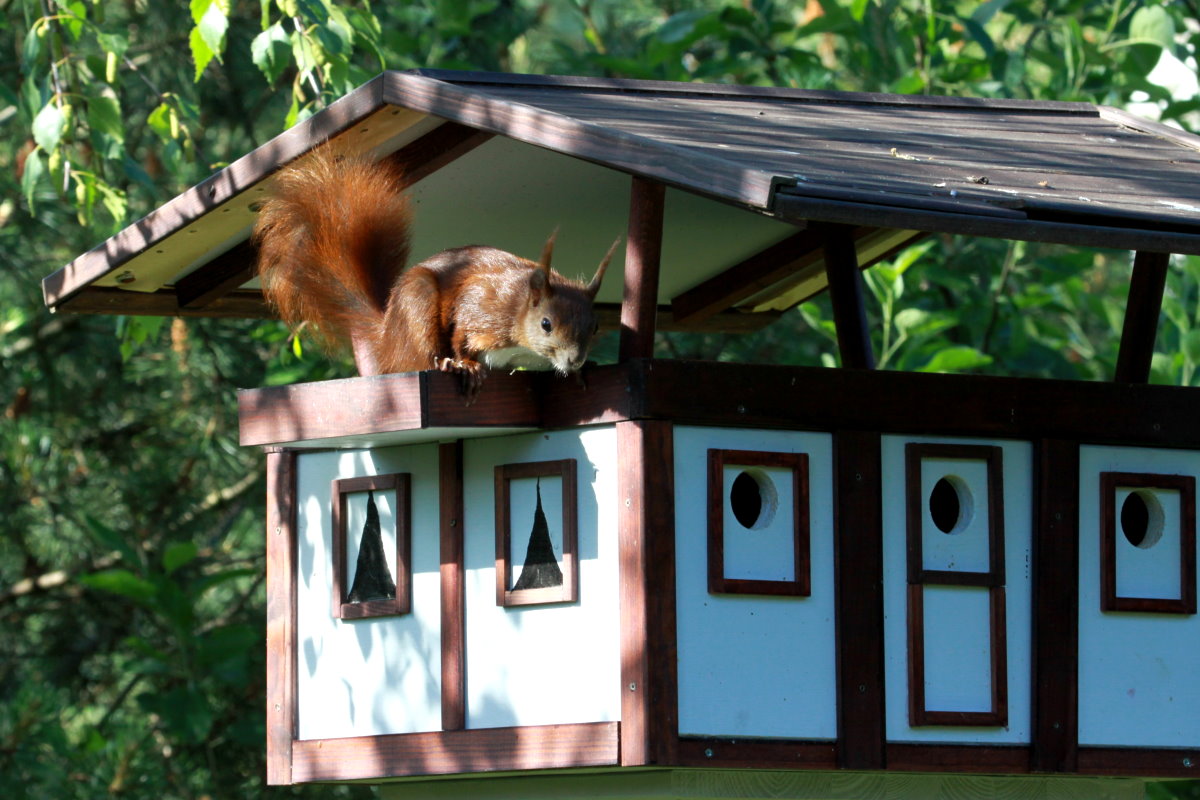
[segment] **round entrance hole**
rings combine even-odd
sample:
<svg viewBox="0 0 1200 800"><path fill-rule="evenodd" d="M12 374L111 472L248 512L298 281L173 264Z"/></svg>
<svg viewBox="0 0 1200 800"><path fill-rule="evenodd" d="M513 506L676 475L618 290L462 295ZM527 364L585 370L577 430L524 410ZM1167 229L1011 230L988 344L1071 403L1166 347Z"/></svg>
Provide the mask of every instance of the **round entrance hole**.
<svg viewBox="0 0 1200 800"><path fill-rule="evenodd" d="M956 476L942 476L934 485L930 493L928 501L930 515L935 526L942 532L950 535L959 533L969 525L973 510L973 505L970 490L964 481Z"/></svg>
<svg viewBox="0 0 1200 800"><path fill-rule="evenodd" d="M769 475L758 469L751 469L740 472L732 482L729 498L730 507L737 522L745 528L755 530L765 528L773 520L778 503L778 496L776 488Z"/></svg>
<svg viewBox="0 0 1200 800"><path fill-rule="evenodd" d="M1164 517L1161 505L1153 492L1145 489L1131 491L1122 504L1120 511L1120 525L1122 533L1127 541L1134 546L1143 549L1151 548L1162 538Z"/></svg>

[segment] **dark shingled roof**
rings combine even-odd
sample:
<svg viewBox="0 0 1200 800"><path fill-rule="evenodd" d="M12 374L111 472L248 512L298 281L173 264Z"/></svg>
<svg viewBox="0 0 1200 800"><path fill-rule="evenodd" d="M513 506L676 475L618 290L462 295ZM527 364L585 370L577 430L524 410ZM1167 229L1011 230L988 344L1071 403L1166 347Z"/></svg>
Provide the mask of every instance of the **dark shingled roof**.
<svg viewBox="0 0 1200 800"><path fill-rule="evenodd" d="M1200 254L1200 137L1092 104L907 96L602 79L421 71L384 73L328 108L250 153L45 279L46 304L67 311L251 316L267 314L254 287L252 248L246 243L256 206L276 170L330 137L346 150L400 159L409 170L418 207L416 254L475 241L535 253L545 233L561 223L559 254L569 267L588 272L624 221L629 195L626 172L669 185L659 302L673 305L677 322L697 324L721 311L781 309L823 288L820 223L853 225L863 266L930 231L1147 251ZM619 300L619 280L609 280L600 300Z"/></svg>

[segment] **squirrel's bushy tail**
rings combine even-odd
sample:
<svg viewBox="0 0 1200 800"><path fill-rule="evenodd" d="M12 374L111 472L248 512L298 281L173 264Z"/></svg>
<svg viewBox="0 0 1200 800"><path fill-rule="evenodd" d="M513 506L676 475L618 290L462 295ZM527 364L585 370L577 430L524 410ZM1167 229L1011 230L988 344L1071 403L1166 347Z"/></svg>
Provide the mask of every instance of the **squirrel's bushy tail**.
<svg viewBox="0 0 1200 800"><path fill-rule="evenodd" d="M306 321L315 325L320 338L331 348L349 340L378 339L389 292L409 257L411 208L403 191L403 178L398 169L359 158L338 157L326 146L279 173L272 196L260 210L253 237L259 248L259 273L264 295L285 322L294 327Z"/></svg>

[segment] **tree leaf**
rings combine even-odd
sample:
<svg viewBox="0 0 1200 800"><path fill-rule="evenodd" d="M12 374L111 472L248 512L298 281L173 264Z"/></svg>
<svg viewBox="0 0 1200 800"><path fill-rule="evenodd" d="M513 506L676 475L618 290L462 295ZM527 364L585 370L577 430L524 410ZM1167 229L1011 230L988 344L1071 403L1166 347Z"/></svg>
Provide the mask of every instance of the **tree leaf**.
<svg viewBox="0 0 1200 800"><path fill-rule="evenodd" d="M192 29L189 38L189 44L195 66L194 81L198 82L204 70L214 57L215 53L209 46L203 37L198 27Z"/></svg>
<svg viewBox="0 0 1200 800"><path fill-rule="evenodd" d="M176 542L167 547L163 555L162 560L164 571L169 575L196 558L198 553L198 547L192 542Z"/></svg>
<svg viewBox="0 0 1200 800"><path fill-rule="evenodd" d="M109 569L80 577L80 582L89 587L130 598L136 601L146 603L152 600L157 595L157 590L153 583L139 577L129 570L123 569Z"/></svg>
<svg viewBox="0 0 1200 800"><path fill-rule="evenodd" d="M253 62L265 76L269 84L274 84L289 65L292 48L290 39L280 23L276 23L257 35L251 43L251 54Z"/></svg>
<svg viewBox="0 0 1200 800"><path fill-rule="evenodd" d="M57 103L51 99L38 113L33 122L32 131L34 141L44 151L48 153L54 150L58 145L61 139L64 120L63 114Z"/></svg>
<svg viewBox="0 0 1200 800"><path fill-rule="evenodd" d="M36 149L29 153L24 162L24 170L22 176L22 192L31 211L36 211L35 199L37 187L41 177L45 172L45 165L43 164L40 151Z"/></svg>
<svg viewBox="0 0 1200 800"><path fill-rule="evenodd" d="M1186 333L1182 338L1182 350L1187 361L1192 365L1200 364L1200 328L1194 328Z"/></svg>
<svg viewBox="0 0 1200 800"><path fill-rule="evenodd" d="M1169 50L1173 48L1175 31L1173 19L1168 11L1160 6L1147 6L1139 9L1134 14L1130 23L1130 38L1138 43L1154 43L1165 49Z"/></svg>
<svg viewBox="0 0 1200 800"><path fill-rule="evenodd" d="M971 369L991 364L994 359L990 356L982 353L975 348L967 346L954 346L939 351L924 365L916 369L920 372L951 372Z"/></svg>

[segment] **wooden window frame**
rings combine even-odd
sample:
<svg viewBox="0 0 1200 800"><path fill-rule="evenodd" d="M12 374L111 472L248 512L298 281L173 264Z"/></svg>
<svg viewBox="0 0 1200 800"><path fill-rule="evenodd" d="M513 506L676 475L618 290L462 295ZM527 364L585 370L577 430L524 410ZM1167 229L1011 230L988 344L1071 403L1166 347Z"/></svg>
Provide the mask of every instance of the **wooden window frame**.
<svg viewBox="0 0 1200 800"><path fill-rule="evenodd" d="M1006 726L1008 721L1007 688L1006 597L1005 588L1002 449L998 446L925 443L907 443L905 449L908 597L907 625L908 641L909 723L913 726L957 726L985 727ZM989 595L990 686L991 708L986 711L940 711L927 708L925 689L925 671L924 588L929 585L985 588ZM983 461L987 469L988 513L988 569L983 571L933 570L924 568L922 540L924 495L922 491L921 466L924 459L947 459Z"/></svg>
<svg viewBox="0 0 1200 800"><path fill-rule="evenodd" d="M411 560L410 477L409 473L392 473L380 475L332 480L331 488L332 548L333 573L332 588L332 615L339 619L361 619L403 615L411 612L412 565ZM349 590L348 567L346 555L347 535L346 527L347 517L346 503L348 494L367 492L395 492L395 598L353 603L346 602L346 594Z"/></svg>
<svg viewBox="0 0 1200 800"><path fill-rule="evenodd" d="M577 484L577 468L575 459L557 460L496 465L494 472L495 490L496 602L501 608L556 603L569 603L578 601ZM561 586L514 590L509 587L510 557L512 540L509 483L513 480L540 477L560 477L562 482L562 556L561 567L563 582Z"/></svg>
<svg viewBox="0 0 1200 800"><path fill-rule="evenodd" d="M806 597L811 595L811 575L808 458L805 453L720 449L708 449L708 591L713 594L740 594ZM724 511L725 499L724 470L726 466L761 467L790 469L792 473L792 527L794 578L790 580L727 578L725 574L724 551Z"/></svg>
<svg viewBox="0 0 1200 800"><path fill-rule="evenodd" d="M1100 564L1101 610L1105 612L1131 612L1191 615L1197 612L1196 591L1196 497L1195 478L1191 476L1147 473L1117 472L1100 472ZM1180 596L1176 598L1150 598L1121 596L1117 594L1117 576L1116 553L1118 522L1117 524L1116 491L1120 488L1178 491L1180 498Z"/></svg>

